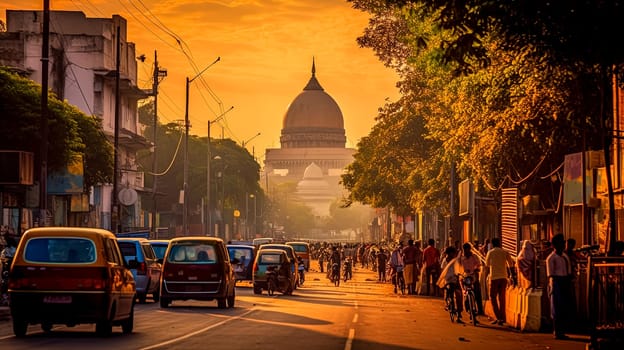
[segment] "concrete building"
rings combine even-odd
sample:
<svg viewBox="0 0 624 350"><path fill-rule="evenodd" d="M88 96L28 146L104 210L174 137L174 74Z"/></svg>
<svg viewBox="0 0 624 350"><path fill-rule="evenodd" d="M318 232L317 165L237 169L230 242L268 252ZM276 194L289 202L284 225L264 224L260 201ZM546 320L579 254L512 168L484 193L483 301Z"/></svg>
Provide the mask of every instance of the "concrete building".
<svg viewBox="0 0 624 350"><path fill-rule="evenodd" d="M316 70L314 60L312 66L312 76L303 90L290 104L284 116L280 140L281 148L266 149L265 164L265 174L269 190L275 185L290 182L297 185L297 199L309 205L317 216L329 216L329 203L342 196L343 189L339 182L345 167L353 161L354 149L345 147L346 141L343 116L339 106L333 98L325 92L316 77Z"/></svg>
<svg viewBox="0 0 624 350"><path fill-rule="evenodd" d="M127 26L124 17L114 15L110 18L87 18L84 13L75 11L50 11L50 46L49 87L61 100L65 100L74 105L86 114L96 116L102 120L103 131L112 142L115 134L115 96L117 41L117 30L120 38L120 115L118 160L120 172L118 190L124 195L119 197L122 204L120 224L124 230L143 227L148 218L142 216L141 202L136 192L144 189L143 173L137 170L137 151L151 146L143 136L137 113L137 102L149 95L137 87L137 62L134 43L127 41ZM6 15L7 32L0 35L0 64L20 71L27 77L41 84L41 56L43 11L7 10ZM112 184L98 184L87 193L53 192L48 187L50 224L58 225L89 226L111 229L111 218Z"/></svg>

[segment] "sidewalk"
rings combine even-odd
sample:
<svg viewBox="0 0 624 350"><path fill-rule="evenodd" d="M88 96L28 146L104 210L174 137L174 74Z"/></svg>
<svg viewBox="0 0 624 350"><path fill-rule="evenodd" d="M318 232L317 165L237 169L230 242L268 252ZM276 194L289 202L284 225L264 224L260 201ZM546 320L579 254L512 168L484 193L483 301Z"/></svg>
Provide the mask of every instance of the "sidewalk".
<svg viewBox="0 0 624 350"><path fill-rule="evenodd" d="M392 284L388 282L383 283L377 282L377 274L369 269L364 269L359 267L354 270L354 280L366 293L359 297L361 309L370 310L368 318L362 310L360 317L361 321L374 320L393 318L401 321L392 323L391 330L381 325L378 332L385 332L389 335L394 334L411 334L412 341L407 348L429 349L434 341L439 342L439 348L460 349L469 349L495 346L502 349L527 349L580 350L585 349L590 340L588 335L580 334L569 334L570 340L555 340L550 332L524 332L509 326L490 325L490 320L485 316L479 316L480 325L475 327L468 323L462 325L448 322L448 314L444 311L442 298L422 295L403 295L394 293ZM311 269L318 271L318 264L314 262ZM344 286L350 286L348 281Z"/></svg>

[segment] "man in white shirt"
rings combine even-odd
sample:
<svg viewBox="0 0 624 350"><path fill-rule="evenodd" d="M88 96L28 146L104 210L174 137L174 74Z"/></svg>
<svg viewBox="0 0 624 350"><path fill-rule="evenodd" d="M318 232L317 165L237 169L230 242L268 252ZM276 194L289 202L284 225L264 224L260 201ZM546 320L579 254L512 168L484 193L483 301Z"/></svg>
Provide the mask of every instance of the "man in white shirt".
<svg viewBox="0 0 624 350"><path fill-rule="evenodd" d="M546 258L546 268L547 276L549 280L548 293L550 301L551 315L553 322L553 331L555 339L570 339L565 334L565 320L568 315L570 306L569 293L571 286L571 267L569 258L564 251L565 245L565 237L560 233L553 236L552 240L553 252Z"/></svg>

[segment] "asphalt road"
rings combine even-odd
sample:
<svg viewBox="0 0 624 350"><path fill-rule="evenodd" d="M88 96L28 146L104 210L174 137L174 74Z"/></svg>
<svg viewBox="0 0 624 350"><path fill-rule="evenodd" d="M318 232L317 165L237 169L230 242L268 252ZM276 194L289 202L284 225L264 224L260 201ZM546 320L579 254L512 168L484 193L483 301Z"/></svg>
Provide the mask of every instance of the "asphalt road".
<svg viewBox="0 0 624 350"><path fill-rule="evenodd" d="M400 295L393 294L390 283L378 283L372 271L355 269L354 279L336 287L327 280L323 274L312 272L306 275L306 283L291 296L279 295L254 295L249 284L239 284L235 308L222 310L216 308L216 302L177 301L168 309L161 310L157 303L149 302L135 308L135 331L129 335L123 335L117 326L111 338L96 337L93 325L81 325L71 328L57 326L49 333L42 332L38 326L31 326L26 337L20 339L13 336L10 319L0 321L0 349L115 349L294 349L360 350L369 349L498 349L511 350L556 349L569 350L584 349L588 338L574 335L571 341L554 340L549 333L522 333L507 327L491 326L486 318L482 318L479 327L451 323L440 298Z"/></svg>

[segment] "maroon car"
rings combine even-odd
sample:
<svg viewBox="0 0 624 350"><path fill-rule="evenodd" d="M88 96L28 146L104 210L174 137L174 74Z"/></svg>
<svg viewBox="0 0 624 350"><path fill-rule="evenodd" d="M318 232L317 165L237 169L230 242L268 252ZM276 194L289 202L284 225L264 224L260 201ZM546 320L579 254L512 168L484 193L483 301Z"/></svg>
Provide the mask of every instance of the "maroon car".
<svg viewBox="0 0 624 350"><path fill-rule="evenodd" d="M210 237L194 236L175 238L171 240L165 254L162 268L160 304L162 308L168 307L173 300L206 300L210 301L216 299L219 308L234 307L235 301L235 280L234 270L231 263L228 251L222 239Z"/></svg>

